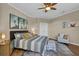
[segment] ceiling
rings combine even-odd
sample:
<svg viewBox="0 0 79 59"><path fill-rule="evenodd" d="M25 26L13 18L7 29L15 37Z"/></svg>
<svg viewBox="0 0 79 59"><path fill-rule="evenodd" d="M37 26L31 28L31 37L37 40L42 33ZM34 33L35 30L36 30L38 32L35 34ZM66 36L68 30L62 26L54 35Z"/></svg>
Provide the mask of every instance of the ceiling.
<svg viewBox="0 0 79 59"><path fill-rule="evenodd" d="M55 5L55 8L58 10L50 10L46 13L45 14L44 10L39 10L38 8L43 6L43 4L41 3L12 3L8 4L16 8L25 14L30 17L37 18L50 19L52 19L63 15L66 14L70 13L74 11L79 10L79 3L57 3L59 4Z"/></svg>

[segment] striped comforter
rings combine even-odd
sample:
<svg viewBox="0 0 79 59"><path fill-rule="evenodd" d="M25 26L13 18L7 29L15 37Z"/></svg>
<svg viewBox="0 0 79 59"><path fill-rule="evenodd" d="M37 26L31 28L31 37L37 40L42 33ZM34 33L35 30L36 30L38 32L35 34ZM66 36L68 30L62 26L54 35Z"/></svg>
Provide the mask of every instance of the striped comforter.
<svg viewBox="0 0 79 59"><path fill-rule="evenodd" d="M14 39L13 43L14 42L14 44L13 44L14 48L20 48L26 50L30 50L36 52L42 53L45 45L47 42L47 40L48 38L44 36L36 36L32 38L27 40L23 39L19 40L20 39Z"/></svg>

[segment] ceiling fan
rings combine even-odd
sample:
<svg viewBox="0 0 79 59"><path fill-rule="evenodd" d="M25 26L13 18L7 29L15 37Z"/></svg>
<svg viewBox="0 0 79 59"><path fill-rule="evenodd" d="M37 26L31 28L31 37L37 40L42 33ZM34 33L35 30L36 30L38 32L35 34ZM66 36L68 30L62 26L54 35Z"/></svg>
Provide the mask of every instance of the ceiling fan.
<svg viewBox="0 0 79 59"><path fill-rule="evenodd" d="M46 13L47 12L49 11L47 10L55 10L57 9L53 6L57 4L58 3L43 3L44 7L40 8L37 9L44 9Z"/></svg>

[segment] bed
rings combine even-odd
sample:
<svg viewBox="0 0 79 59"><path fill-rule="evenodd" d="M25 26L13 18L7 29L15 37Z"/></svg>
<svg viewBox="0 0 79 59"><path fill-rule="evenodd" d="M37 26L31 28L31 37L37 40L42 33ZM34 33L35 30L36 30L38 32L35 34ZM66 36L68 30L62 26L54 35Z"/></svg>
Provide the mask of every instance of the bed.
<svg viewBox="0 0 79 59"><path fill-rule="evenodd" d="M13 47L16 48L27 50L34 51L35 52L39 52L41 54L43 51L44 47L47 43L48 39L46 36L42 36L36 35L38 36L35 36L27 40L25 39L17 39L13 38L12 43L13 41ZM17 31L13 31L12 35L13 34L18 32ZM22 33L22 30L21 32L19 31L18 33ZM24 33L24 32L23 31L23 33Z"/></svg>

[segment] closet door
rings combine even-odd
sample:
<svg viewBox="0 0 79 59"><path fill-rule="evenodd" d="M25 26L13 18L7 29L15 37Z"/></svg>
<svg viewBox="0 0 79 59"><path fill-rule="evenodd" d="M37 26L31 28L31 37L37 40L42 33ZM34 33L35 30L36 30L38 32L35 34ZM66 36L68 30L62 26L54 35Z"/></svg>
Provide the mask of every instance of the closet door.
<svg viewBox="0 0 79 59"><path fill-rule="evenodd" d="M48 36L48 23L40 23L40 30L39 34L42 36Z"/></svg>

